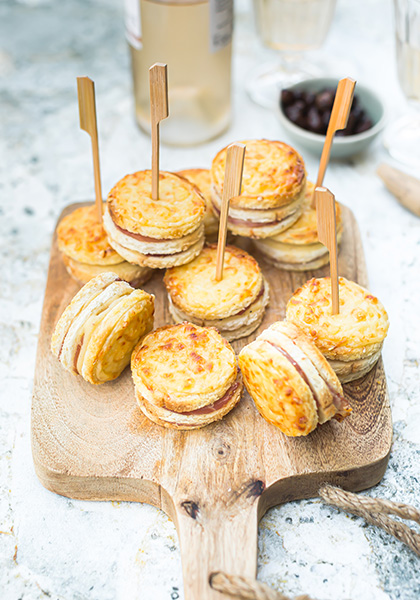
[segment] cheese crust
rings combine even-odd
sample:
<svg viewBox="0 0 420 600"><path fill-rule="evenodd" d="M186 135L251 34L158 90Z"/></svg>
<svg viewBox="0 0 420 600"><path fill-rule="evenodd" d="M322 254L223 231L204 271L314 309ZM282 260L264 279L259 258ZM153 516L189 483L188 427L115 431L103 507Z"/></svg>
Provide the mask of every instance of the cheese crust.
<svg viewBox="0 0 420 600"><path fill-rule="evenodd" d="M280 320L261 333L255 341L243 348L239 355L239 364L243 374L246 387L253 398L259 411L264 418L281 429L286 435L293 436L307 435L318 425L326 422L334 417L340 420L349 415L352 410L344 398L340 382L331 367L313 343L293 325Z"/></svg>
<svg viewBox="0 0 420 600"><path fill-rule="evenodd" d="M92 265L100 265L104 266L122 263L124 260L112 247L109 243L107 235L101 223L98 222L97 210L95 205L80 207L64 217L57 226L57 237L58 247L61 252L73 260L82 263Z"/></svg>
<svg viewBox="0 0 420 600"><path fill-rule="evenodd" d="M212 209L211 194L211 174L210 169L196 168L179 171L176 174L185 178L193 184L196 185L202 194L206 202L206 209L204 217L204 225L205 235L207 239L217 236L219 225L218 217L214 213Z"/></svg>
<svg viewBox="0 0 420 600"><path fill-rule="evenodd" d="M300 197L306 186L306 173L303 159L292 147L282 142L262 139L260 140L246 140L242 142L246 147L241 194L231 199L230 204L232 208L261 209L277 208L286 205ZM227 147L224 147L214 158L211 169L212 182L219 196L222 197L226 162Z"/></svg>
<svg viewBox="0 0 420 600"><path fill-rule="evenodd" d="M165 273L164 282L174 306L184 312L198 318L209 320L217 320L232 316L248 306L256 299L262 288L263 278L260 268L256 260L246 252L234 246L226 246L225 251L223 277L221 281L216 281L217 244L211 244L205 246L199 256L186 265L170 269Z"/></svg>
<svg viewBox="0 0 420 600"><path fill-rule="evenodd" d="M266 341L258 339L244 347L238 357L239 363L244 379L245 386L253 399L260 414L270 423L280 428L282 432L289 436L302 436L307 435L317 427L318 420L316 403L310 389L291 364L286 358Z"/></svg>
<svg viewBox="0 0 420 600"><path fill-rule="evenodd" d="M199 227L203 220L206 208L206 203L198 188L185 179L173 173L160 171L159 178L159 200L152 200L152 185L151 170L146 170L127 175L117 183L108 195L107 204L109 213L115 225L128 232L156 239L176 239L181 238L191 233Z"/></svg>
<svg viewBox="0 0 420 600"><path fill-rule="evenodd" d="M356 283L340 277L339 284L340 313L332 316L331 309L331 287L330 278L312 279L307 282L293 294L287 305L286 314L287 321L294 324L310 337L326 358L334 360L349 361L364 359L380 352L384 340L387 334L389 324L387 314L383 306L378 299Z"/></svg>
<svg viewBox="0 0 420 600"><path fill-rule="evenodd" d="M135 386L140 395L148 402L171 411L180 412L195 410L213 403L224 395L237 378L236 356L230 344L214 329L200 327L190 323L183 323L177 325L162 327L149 334L134 350L131 362L132 374Z"/></svg>

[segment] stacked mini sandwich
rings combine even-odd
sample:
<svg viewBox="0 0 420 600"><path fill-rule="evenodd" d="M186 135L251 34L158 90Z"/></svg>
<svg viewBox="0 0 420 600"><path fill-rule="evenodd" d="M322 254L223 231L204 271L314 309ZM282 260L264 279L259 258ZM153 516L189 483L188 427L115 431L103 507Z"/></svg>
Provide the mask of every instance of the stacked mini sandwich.
<svg viewBox="0 0 420 600"><path fill-rule="evenodd" d="M211 196L211 174L209 169L196 168L194 169L190 169L178 171L177 174L187 179L199 189L206 202L206 211L204 217L204 227L205 237L207 241L216 241L219 227L219 222L212 209Z"/></svg>
<svg viewBox="0 0 420 600"><path fill-rule="evenodd" d="M225 246L223 279L216 281L217 244L210 244L205 247L198 257L186 265L169 269L165 274L164 281L168 292L170 313L176 322L189 321L199 325L216 327L227 340L231 341L248 335L258 327L262 320L269 300L269 288L255 259L244 251L233 246Z"/></svg>
<svg viewBox="0 0 420 600"><path fill-rule="evenodd" d="M135 349L132 356L131 365L137 400L141 410L150 420L165 427L180 429L193 429L202 427L222 418L235 406L240 399L242 388L240 373L237 367L235 352L216 330L211 328L207 329L188 323L159 328L149 334Z"/></svg>
<svg viewBox="0 0 420 600"><path fill-rule="evenodd" d="M295 292L287 304L286 317L288 322L293 324L311 338L317 347L323 354L342 382L347 382L361 377L370 371L379 359L383 343L389 326L387 313L378 299L356 283L339 277L339 314L332 315L331 304L331 278L311 279Z"/></svg>
<svg viewBox="0 0 420 600"><path fill-rule="evenodd" d="M256 340L243 348L239 355L239 364L244 378L244 382L260 413L267 421L280 428L282 432L289 436L306 436L319 425L333 418L340 420L350 414L351 409L344 397L342 388L336 375L312 341L293 325L283 321L275 323L258 336Z"/></svg>
<svg viewBox="0 0 420 600"><path fill-rule="evenodd" d="M307 181L307 185L302 214L296 222L284 231L273 236L262 239L255 239L254 244L269 262L280 269L299 271L317 269L329 263L329 252L326 246L320 243L318 239L316 210L312 205L312 199L315 185ZM337 243L340 243L342 235L342 220L340 203L336 202L336 213Z"/></svg>
<svg viewBox="0 0 420 600"><path fill-rule="evenodd" d="M79 282L85 283L97 275L104 272L113 272L122 279L129 282L133 287L138 287L150 278L153 270L147 267L129 263L110 246L107 235L98 219L96 205L91 205L76 209L61 220L57 228L57 234L58 246L63 255L63 260L70 275Z"/></svg>
<svg viewBox="0 0 420 600"><path fill-rule="evenodd" d="M87 381L94 384L100 384L118 377L130 361L132 350L142 337L153 328L154 297L141 290L135 290L127 282L121 281L114 273L104 273L92 279L79 291L65 310L57 323L52 337L51 346L52 351L66 370L76 375L79 374Z"/></svg>
<svg viewBox="0 0 420 600"><path fill-rule="evenodd" d="M280 233L295 223L302 213L306 186L306 174L303 159L294 149L282 142L265 140L251 140L243 142L246 146L246 153L242 181L242 190L239 196L231 198L228 219L228 229L237 235L254 238L266 238ZM211 170L212 182L211 198L216 214L220 214L227 152L226 147L214 157Z"/></svg>
<svg viewBox="0 0 420 600"><path fill-rule="evenodd" d="M152 200L152 171L141 171L126 176L116 184L109 194L104 215L104 227L107 232L111 246L128 261L139 265L154 268L165 268L187 263L199 254L204 244L204 231L203 220L207 204L196 186L176 174L160 171L159 176L159 200Z"/></svg>

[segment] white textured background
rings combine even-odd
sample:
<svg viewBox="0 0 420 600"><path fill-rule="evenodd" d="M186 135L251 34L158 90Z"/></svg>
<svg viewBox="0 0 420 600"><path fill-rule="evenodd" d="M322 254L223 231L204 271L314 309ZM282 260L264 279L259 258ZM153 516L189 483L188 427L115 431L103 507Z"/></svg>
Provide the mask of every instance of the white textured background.
<svg viewBox="0 0 420 600"><path fill-rule="evenodd" d="M35 353L51 236L58 214L67 203L93 198L89 139L79 129L75 77L88 74L96 83L104 193L125 173L149 166L150 144L134 125L128 54L124 38L122 6L118 0L0 0L0 252L0 586L0 600L172 600L183 599L179 548L175 528L163 513L147 505L124 503L93 503L74 501L53 495L42 488L34 474L30 452L29 417ZM420 220L403 210L387 192L373 173L385 153L379 141L366 155L330 165L325 183L354 211L362 231L372 291L380 297L390 314L391 328L383 351L393 410L395 436L391 460L383 482L367 493L420 505L420 378L419 374ZM391 537L316 500L296 502L270 510L260 525L258 577L288 594L311 593L314 597L333 600L414 600L420 598L420 559ZM350 75L376 89L387 103L391 120L406 109L396 80L391 0L340 0L329 38L319 56L332 56L342 75ZM208 166L218 148L239 138L266 137L286 139L274 115L251 104L243 92L243 82L251 66L266 54L256 42L247 0L238 1L234 70L235 117L230 131L216 141L195 149L161 149L161 168L173 170L195 166ZM310 178L316 177L316 159L304 154Z"/></svg>

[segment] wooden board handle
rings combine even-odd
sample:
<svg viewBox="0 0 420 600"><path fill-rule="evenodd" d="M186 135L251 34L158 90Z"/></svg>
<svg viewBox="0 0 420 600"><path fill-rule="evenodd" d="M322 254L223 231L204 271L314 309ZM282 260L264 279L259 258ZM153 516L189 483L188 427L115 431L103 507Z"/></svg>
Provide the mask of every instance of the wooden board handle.
<svg viewBox="0 0 420 600"><path fill-rule="evenodd" d="M220 571L252 578L256 578L257 562L258 509L258 499L250 495L247 499L249 504L238 512L236 506L229 507L213 506L206 503L200 506L191 500L186 499L176 504L174 519L176 523L180 542L183 572L184 592L185 600L221 600L223 596L210 587L209 580L211 574Z"/></svg>

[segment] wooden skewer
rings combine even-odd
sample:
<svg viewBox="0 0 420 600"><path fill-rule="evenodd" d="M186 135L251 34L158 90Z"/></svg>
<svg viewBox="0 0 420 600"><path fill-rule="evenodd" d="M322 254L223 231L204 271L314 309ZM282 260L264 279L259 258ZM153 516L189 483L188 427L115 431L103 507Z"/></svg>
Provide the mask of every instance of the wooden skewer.
<svg viewBox="0 0 420 600"><path fill-rule="evenodd" d="M232 197L239 196L241 192L242 175L243 170L246 145L239 143L234 143L229 146L227 151L223 190L220 217L217 252L216 275L216 281L221 281L223 277L224 258L227 233L227 222L229 202Z"/></svg>
<svg viewBox="0 0 420 600"><path fill-rule="evenodd" d="M152 200L159 200L159 127L160 121L168 117L168 96L167 73L167 65L162 63L156 63L149 68L150 96L151 120L152 150Z"/></svg>
<svg viewBox="0 0 420 600"><path fill-rule="evenodd" d="M98 139L95 94L94 82L88 77L77 77L77 83L79 110L80 128L88 133L91 137L93 160L94 175L95 195L95 199L99 223L102 223L103 208L101 184Z"/></svg>
<svg viewBox="0 0 420 600"><path fill-rule="evenodd" d="M328 248L330 257L330 271L332 302L332 315L339 314L339 284L337 262L337 246L336 223L336 218L335 199L333 194L325 187L315 187L315 193L317 220L318 240Z"/></svg>
<svg viewBox="0 0 420 600"><path fill-rule="evenodd" d="M347 126L348 119L352 103L356 81L350 78L344 78L339 81L328 126L325 140L321 156L316 183L316 187L322 186L329 159L334 136L337 131L343 129ZM315 201L313 197L312 206L315 207Z"/></svg>
<svg viewBox="0 0 420 600"><path fill-rule="evenodd" d="M378 167L376 172L385 184L388 190L395 196L402 206L409 210L416 215L420 217L420 180L386 163L381 163Z"/></svg>

